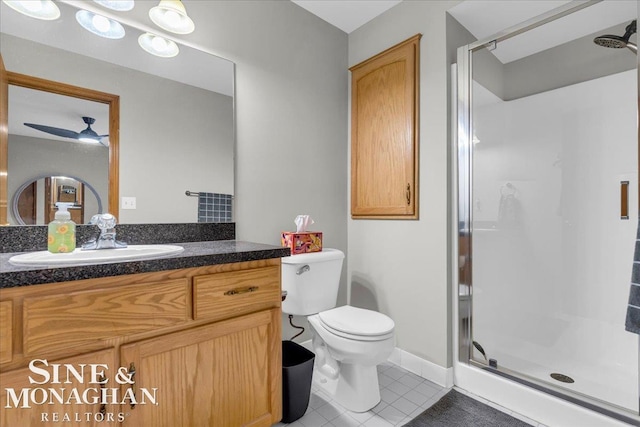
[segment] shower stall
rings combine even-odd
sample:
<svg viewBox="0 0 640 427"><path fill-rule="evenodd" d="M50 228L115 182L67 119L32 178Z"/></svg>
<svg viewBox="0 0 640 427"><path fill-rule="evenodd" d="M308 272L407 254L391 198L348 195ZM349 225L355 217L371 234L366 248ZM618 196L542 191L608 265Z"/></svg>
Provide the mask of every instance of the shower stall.
<svg viewBox="0 0 640 427"><path fill-rule="evenodd" d="M624 328L638 218L638 69L636 24L638 1L574 1L458 50L456 86L457 111L456 148L457 223L456 248L458 362L468 370L480 371L586 408L617 422L640 426L638 365L639 337Z"/></svg>

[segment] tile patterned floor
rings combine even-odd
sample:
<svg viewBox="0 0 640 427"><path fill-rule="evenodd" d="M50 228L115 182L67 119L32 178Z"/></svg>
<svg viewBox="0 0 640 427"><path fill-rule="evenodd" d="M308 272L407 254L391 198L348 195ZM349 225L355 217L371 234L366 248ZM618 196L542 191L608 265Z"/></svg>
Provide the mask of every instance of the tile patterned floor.
<svg viewBox="0 0 640 427"><path fill-rule="evenodd" d="M381 391L381 402L369 411L364 413L357 413L346 410L316 385L312 384L312 391L308 410L303 417L290 424L277 423L274 427L355 427L359 426L370 427L383 427L402 426L435 403L450 390L422 378L393 364L387 362L378 366L379 380ZM465 391L457 389L459 391L537 427L546 427L532 420L528 419Z"/></svg>

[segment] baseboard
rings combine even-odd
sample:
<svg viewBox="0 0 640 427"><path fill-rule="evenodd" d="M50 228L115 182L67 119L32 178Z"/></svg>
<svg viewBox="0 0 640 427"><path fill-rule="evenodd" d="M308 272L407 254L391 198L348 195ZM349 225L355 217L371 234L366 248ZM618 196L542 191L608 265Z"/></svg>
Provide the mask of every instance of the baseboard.
<svg viewBox="0 0 640 427"><path fill-rule="evenodd" d="M390 362L404 369L441 386L446 388L450 388L454 386L453 377L453 368L444 368L432 362L428 361L396 347L388 360ZM312 352L311 339L298 343Z"/></svg>
<svg viewBox="0 0 640 427"><path fill-rule="evenodd" d="M453 377L453 368L446 368L412 354L396 347L388 360L392 363L397 365L404 369L443 387L450 388L454 386Z"/></svg>

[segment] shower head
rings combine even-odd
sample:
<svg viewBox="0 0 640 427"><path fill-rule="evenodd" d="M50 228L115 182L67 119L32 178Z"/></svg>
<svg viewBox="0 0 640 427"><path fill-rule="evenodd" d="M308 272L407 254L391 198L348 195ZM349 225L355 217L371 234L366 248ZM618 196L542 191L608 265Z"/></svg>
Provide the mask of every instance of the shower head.
<svg viewBox="0 0 640 427"><path fill-rule="evenodd" d="M594 43L600 46L610 48L628 48L637 54L637 46L633 43L628 41L632 34L636 33L637 27L637 22L638 21L634 20L626 27L624 36L608 35L604 35L594 38Z"/></svg>
<svg viewBox="0 0 640 427"><path fill-rule="evenodd" d="M612 48L625 48L628 42L623 39L622 37L613 35L603 35L597 37L593 40L596 44L603 47Z"/></svg>

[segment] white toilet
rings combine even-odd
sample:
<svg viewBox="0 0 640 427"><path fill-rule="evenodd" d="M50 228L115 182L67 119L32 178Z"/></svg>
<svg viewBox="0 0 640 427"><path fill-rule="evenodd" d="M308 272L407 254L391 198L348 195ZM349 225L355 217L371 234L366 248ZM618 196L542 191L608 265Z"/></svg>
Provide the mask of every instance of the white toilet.
<svg viewBox="0 0 640 427"><path fill-rule="evenodd" d="M326 248L319 252L296 255L282 258L282 288L288 293L282 304L282 311L287 314L307 316L312 332L312 342L315 359L314 380L341 405L354 412L364 412L376 406L380 400L380 392L376 367L390 356L395 346L394 323L388 316L374 311L348 306L336 307L338 290L344 254L340 250Z"/></svg>

